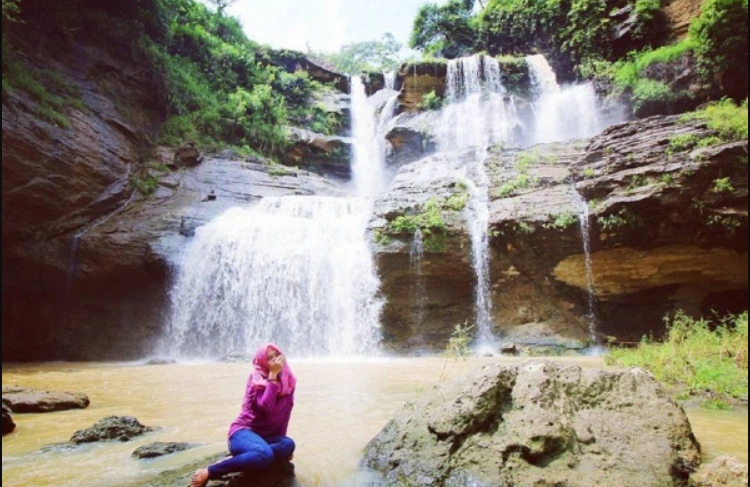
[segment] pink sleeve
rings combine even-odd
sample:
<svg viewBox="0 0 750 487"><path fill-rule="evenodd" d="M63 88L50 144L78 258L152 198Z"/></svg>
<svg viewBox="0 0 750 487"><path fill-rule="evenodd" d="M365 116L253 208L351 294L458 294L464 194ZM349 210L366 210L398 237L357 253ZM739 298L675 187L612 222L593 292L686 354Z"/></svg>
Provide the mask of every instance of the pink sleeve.
<svg viewBox="0 0 750 487"><path fill-rule="evenodd" d="M256 404L261 412L269 415L275 408L277 399L279 392L279 386L275 383L269 382L266 388L261 391L259 390L255 395Z"/></svg>

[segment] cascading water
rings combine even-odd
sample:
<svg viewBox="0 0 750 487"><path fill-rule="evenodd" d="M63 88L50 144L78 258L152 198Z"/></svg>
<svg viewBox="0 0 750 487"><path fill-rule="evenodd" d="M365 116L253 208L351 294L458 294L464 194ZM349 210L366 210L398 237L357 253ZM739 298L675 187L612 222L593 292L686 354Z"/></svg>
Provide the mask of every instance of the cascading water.
<svg viewBox="0 0 750 487"><path fill-rule="evenodd" d="M247 351L271 339L283 344L289 353L305 356L374 354L378 349L380 302L377 297L379 283L368 244L364 236L370 203L362 199L342 199L315 197L266 198L254 208L234 208L199 230L182 260L181 270L173 294L173 314L167 348L174 356L216 358L235 351Z"/></svg>
<svg viewBox="0 0 750 487"><path fill-rule="evenodd" d="M383 161L383 149L377 136L378 132L375 110L368 98L365 85L360 77L352 77L351 82L351 89L354 142L354 159L352 167L354 188L357 195L369 198L374 198L384 190L385 184L385 171Z"/></svg>
<svg viewBox="0 0 750 487"><path fill-rule="evenodd" d="M532 83L532 88L537 97L534 108L535 129L533 139L535 143L551 143L592 137L602 131L605 127L605 123L602 119L595 90L592 83L588 83L563 87L558 84L557 77L544 55L536 55L527 57Z"/></svg>
<svg viewBox="0 0 750 487"><path fill-rule="evenodd" d="M384 83L387 90L395 91L396 88L397 74L395 71L392 71L383 73L384 77Z"/></svg>
<svg viewBox="0 0 750 487"><path fill-rule="evenodd" d="M490 261L489 252L490 248L489 229L490 218L489 201L489 193L490 181L486 166L488 154L487 149L477 149L474 166L469 168L468 181L470 196L465 212L471 238L473 262L477 282L475 291L476 307L477 345L481 350L493 351L493 346L497 341L493 332L492 319L493 306L491 292Z"/></svg>
<svg viewBox="0 0 750 487"><path fill-rule="evenodd" d="M266 198L252 208L233 208L197 231L182 257L172 296L172 318L161 349L162 354L188 358L219 358L234 352L247 352L262 342L275 341L295 356L356 356L377 354L380 337L379 319L383 304L378 295L380 286L366 232L373 200L385 186L384 158L378 141L376 115L361 78L352 78L352 107L355 154L353 165L353 187L357 198L296 197Z"/></svg>
<svg viewBox="0 0 750 487"><path fill-rule="evenodd" d="M590 209L586 200L574 189L573 193L576 205L579 209L579 214L581 233L585 258L586 273L588 288L589 322L589 334L593 343L599 343L598 333L599 321L596 293L596 284L594 274L591 244Z"/></svg>
<svg viewBox="0 0 750 487"><path fill-rule="evenodd" d="M410 254L410 262L412 274L414 278L413 291L413 299L417 309L416 325L421 326L424 322L427 300L427 295L424 280L423 271L424 249L424 236L421 230L417 230L415 233Z"/></svg>
<svg viewBox="0 0 750 487"><path fill-rule="evenodd" d="M475 148L473 163L466 167L462 176L466 181L471 196L464 212L471 238L473 265L476 276L476 311L477 345L480 349L492 350L496 340L493 331L489 248L489 189L491 184L487 168L488 146L497 143L513 142L517 131L522 125L512 98L508 96L502 82L501 68L497 60L488 56L474 56L448 62L447 105L443 110L441 126L438 133L438 147L443 151L454 151L470 148Z"/></svg>
<svg viewBox="0 0 750 487"><path fill-rule="evenodd" d="M497 60L489 56L478 56L449 61L448 66L447 89L446 99L447 105L443 111L438 132L438 141L440 150L449 151L472 147L486 147L495 143L512 141L516 131L521 125L513 99L506 97L506 91L502 84L500 64Z"/></svg>

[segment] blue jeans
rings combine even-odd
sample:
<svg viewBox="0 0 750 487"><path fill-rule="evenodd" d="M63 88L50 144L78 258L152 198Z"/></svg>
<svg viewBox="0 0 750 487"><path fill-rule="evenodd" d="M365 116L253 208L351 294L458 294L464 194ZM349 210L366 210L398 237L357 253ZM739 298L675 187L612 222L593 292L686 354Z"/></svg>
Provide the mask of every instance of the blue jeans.
<svg viewBox="0 0 750 487"><path fill-rule="evenodd" d="M209 467L210 479L214 480L231 473L246 472L260 472L268 469L276 462L289 461L297 447L292 439L284 437L263 438L248 429L238 431L229 441L229 447L232 457L216 465Z"/></svg>

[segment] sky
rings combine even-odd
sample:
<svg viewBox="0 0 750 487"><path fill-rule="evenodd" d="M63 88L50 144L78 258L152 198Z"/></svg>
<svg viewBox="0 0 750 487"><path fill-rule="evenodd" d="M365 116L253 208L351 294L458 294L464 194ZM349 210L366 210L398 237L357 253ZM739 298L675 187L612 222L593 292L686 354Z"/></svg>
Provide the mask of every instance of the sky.
<svg viewBox="0 0 750 487"><path fill-rule="evenodd" d="M262 44L267 44L275 48L284 48L306 51L308 44L313 50L330 52L338 50L342 46L349 43L379 39L387 32L393 33L400 42L407 44L411 32L414 19L421 6L435 0L239 0L228 12L241 19L249 38Z"/></svg>

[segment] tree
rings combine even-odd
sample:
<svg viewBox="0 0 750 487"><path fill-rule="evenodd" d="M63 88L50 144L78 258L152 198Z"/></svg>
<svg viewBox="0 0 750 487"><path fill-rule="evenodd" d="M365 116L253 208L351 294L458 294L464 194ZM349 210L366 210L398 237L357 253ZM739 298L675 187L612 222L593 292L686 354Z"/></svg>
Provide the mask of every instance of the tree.
<svg viewBox="0 0 750 487"><path fill-rule="evenodd" d="M428 4L422 7L415 20L410 46L415 49L421 50L433 55L440 55L451 58L459 57L473 51L477 33L472 23L473 17L474 0L453 0L443 6L432 4Z"/></svg>
<svg viewBox="0 0 750 487"><path fill-rule="evenodd" d="M354 43L343 46L339 52L331 54L320 54L316 56L322 58L340 72L353 75L360 74L366 71L377 71L396 70L401 64L399 54L403 47L392 33L386 33L381 40L370 41Z"/></svg>
<svg viewBox="0 0 750 487"><path fill-rule="evenodd" d="M210 3L216 6L217 13L219 16L223 16L225 10L232 5L238 1L236 0L209 0Z"/></svg>

